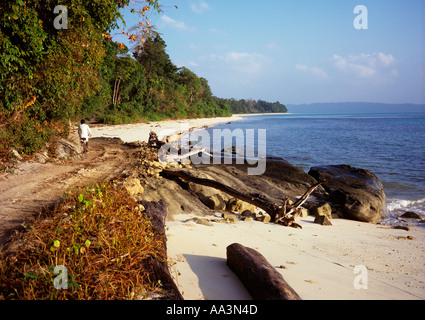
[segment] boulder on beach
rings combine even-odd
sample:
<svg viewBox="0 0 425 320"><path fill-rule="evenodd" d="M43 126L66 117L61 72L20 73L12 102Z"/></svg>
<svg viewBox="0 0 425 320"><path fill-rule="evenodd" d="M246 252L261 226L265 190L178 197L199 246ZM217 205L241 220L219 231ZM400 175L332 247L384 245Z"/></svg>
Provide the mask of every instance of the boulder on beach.
<svg viewBox="0 0 425 320"><path fill-rule="evenodd" d="M315 217L321 216L325 216L330 219L332 219L331 213L332 215L332 210L331 206L327 203L326 203L319 206L315 206L311 207L311 211L312 215L317 216Z"/></svg>
<svg viewBox="0 0 425 320"><path fill-rule="evenodd" d="M366 222L374 222L382 219L386 198L381 181L371 171L363 169L351 167L350 165L331 165L327 166L313 167L308 173L318 181L328 180L323 186L329 195L324 195L324 200L330 203L332 207L337 210L338 214L344 218Z"/></svg>
<svg viewBox="0 0 425 320"><path fill-rule="evenodd" d="M314 223L315 223L326 226L332 226L332 224L328 216L324 215L319 215L315 217Z"/></svg>
<svg viewBox="0 0 425 320"><path fill-rule="evenodd" d="M226 203L222 196L219 194L215 194L211 196L203 196L201 193L199 196L201 201L209 208L213 210L225 210L226 208Z"/></svg>
<svg viewBox="0 0 425 320"><path fill-rule="evenodd" d="M410 218L414 219L425 220L425 216L423 216L415 212L408 211L401 215L402 218Z"/></svg>

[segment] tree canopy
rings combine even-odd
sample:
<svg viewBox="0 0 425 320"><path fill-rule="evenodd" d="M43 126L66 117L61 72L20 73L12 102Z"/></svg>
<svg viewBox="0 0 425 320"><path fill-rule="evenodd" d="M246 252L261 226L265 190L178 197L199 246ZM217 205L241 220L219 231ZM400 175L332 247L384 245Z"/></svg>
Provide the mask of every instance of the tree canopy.
<svg viewBox="0 0 425 320"><path fill-rule="evenodd" d="M43 147L52 137L67 135L70 121L78 120L82 117L109 124L116 124L155 120L220 116L229 116L233 113L260 112L284 112L281 103L272 104L259 100L253 106L244 100L222 99L213 97L208 81L187 68L174 65L166 51L166 44L150 23L149 12L162 12L158 0L93 0L89 1L73 0L62 0L61 5L67 8L67 29L57 29L53 22L58 15L54 10L58 3L53 0L9 0L0 7L0 163L14 147L19 153L31 154ZM138 16L138 24L117 34L129 38L135 46L132 52L123 44L112 40L111 32L117 29L119 19L124 20L119 10L132 4L131 11Z"/></svg>
<svg viewBox="0 0 425 320"><path fill-rule="evenodd" d="M275 103L268 102L261 100L256 101L251 99L246 100L244 99L237 100L235 99L226 99L216 98L216 101L222 101L220 102L228 104L233 114L261 113L284 113L288 112L287 107L279 102L273 102Z"/></svg>

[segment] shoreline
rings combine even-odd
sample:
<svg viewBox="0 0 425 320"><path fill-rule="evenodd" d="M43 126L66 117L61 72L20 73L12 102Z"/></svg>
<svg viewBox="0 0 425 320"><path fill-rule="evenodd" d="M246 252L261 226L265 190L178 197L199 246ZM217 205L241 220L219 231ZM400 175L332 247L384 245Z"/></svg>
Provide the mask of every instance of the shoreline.
<svg viewBox="0 0 425 320"><path fill-rule="evenodd" d="M235 224L215 223L210 227L186 221L196 216L205 215L201 211L173 216L174 221L166 221L167 250L170 271L184 298L188 300L246 300L251 298L237 277L226 265L226 247L231 244L237 242L257 250L282 274L284 278L303 299L312 300L357 299L361 300L390 299L425 299L425 230L423 226L411 226L409 231L394 229L389 225L366 223L342 219L332 219L333 226L323 226L313 223L313 217L299 218L302 230L284 227L280 225L240 221ZM94 128L96 136L111 137L116 136L127 142L147 139L151 129L158 133L163 130L180 131L183 123L188 123L190 127L201 128L245 119L240 114L227 118L213 118L186 120L171 120L141 124L136 124ZM353 285L356 275L353 268L364 265L368 270L368 290L356 290ZM203 216L207 219L215 217Z"/></svg>
<svg viewBox="0 0 425 320"><path fill-rule="evenodd" d="M285 113L258 113L242 114L235 114L235 116L247 116L264 115L293 115L294 113L287 112Z"/></svg>
<svg viewBox="0 0 425 320"><path fill-rule="evenodd" d="M191 194L176 183L165 179L155 179L153 187L146 186L142 198L147 201L156 201L167 196L172 202L168 210L169 218L166 222L165 229L169 270L185 300L247 300L252 299L235 274L226 265L226 247L237 242L261 253L304 300L376 300L425 299L425 224L409 225L408 230L396 229L382 221L377 224L334 218L330 227L313 223L313 216L296 219L303 229L294 229L271 223L267 224L256 221L239 221L233 224L213 222L222 212L209 210ZM57 185L54 190L60 193L61 188L66 189L73 183L93 177L109 170L103 160L110 157L113 167L122 172L125 166L117 156L121 150L117 147L110 151L99 147L93 150L92 159L85 169L63 166L47 166L39 172L30 172L31 176L18 176L9 191L3 194L4 203L19 210L25 203L20 204L13 188L19 187L19 194L23 193L22 180L32 193L31 185L52 185L53 168L57 170ZM201 128L245 119L239 115L234 117L180 120L113 126L93 126L92 130L95 137L111 138L116 136L126 142L142 140L145 133L147 141L150 130L181 130L182 123L195 128ZM366 266L368 289L357 290L354 286L356 266ZM235 179L240 181L242 190L250 183L266 186L253 178L244 182L233 173ZM210 220L209 227L195 222L199 220ZM42 193L33 199L47 200L46 195ZM69 180L63 181L64 174L69 171ZM149 199L150 193L155 195L159 199ZM232 172L228 172L227 179L232 179ZM100 142L93 141L93 148ZM199 219L187 221L195 217ZM181 202L185 196L186 202Z"/></svg>
<svg viewBox="0 0 425 320"><path fill-rule="evenodd" d="M422 227L413 227L409 232L393 229L387 226L340 219L332 220L333 226L328 227L313 223L314 217L309 216L298 220L303 226L301 230L284 227L280 225L240 221L235 224L213 223L213 226L205 226L186 221L193 215L180 215L175 217L176 221L166 223L167 249L171 274L175 277L175 281L184 298L188 300L251 300L250 296L237 277L226 265L226 247L233 243L239 243L259 251L276 269L296 292L305 300L408 300L425 299L425 278L424 265L425 233ZM367 289L356 289L354 285L357 276L354 272L357 266L365 266L367 271ZM406 234L413 235L414 240L405 240Z"/></svg>
<svg viewBox="0 0 425 320"><path fill-rule="evenodd" d="M119 137L125 142L144 141L148 141L150 130L154 131L157 133L160 140L166 136L176 134L187 131L191 129L200 129L206 127L210 127L236 121L244 120L245 118L239 115L233 115L230 117L225 117L203 118L179 120L168 120L153 122L131 124L115 125L109 125L95 126L91 127L93 138L110 138Z"/></svg>

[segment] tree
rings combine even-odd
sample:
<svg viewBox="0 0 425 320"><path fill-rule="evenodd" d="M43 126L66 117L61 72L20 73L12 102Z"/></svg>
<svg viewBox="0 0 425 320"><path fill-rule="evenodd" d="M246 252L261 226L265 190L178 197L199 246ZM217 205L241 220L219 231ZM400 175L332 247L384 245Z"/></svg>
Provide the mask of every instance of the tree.
<svg viewBox="0 0 425 320"><path fill-rule="evenodd" d="M199 79L197 75L185 67L183 67L178 71L178 75L177 82L178 83L186 87L187 90L189 95L189 104L192 104L195 97L198 98L200 95L203 89L203 84L201 80L202 79Z"/></svg>
<svg viewBox="0 0 425 320"><path fill-rule="evenodd" d="M52 22L55 17L53 10L58 3L54 0L8 0L0 6L0 83L0 150L8 150L11 146L20 152L31 153L42 146L54 135L62 135L67 133L68 120L78 115L96 113L96 108L104 108L103 103L109 92L109 75L104 69L104 58L108 57L111 41L110 31L117 27L117 21L123 18L119 10L130 4L129 0L95 0L89 1L65 0L60 3L68 8L68 29L56 30ZM158 0L131 1L144 7L136 13L142 22L147 20L146 12L152 7L159 10ZM140 92L133 89L129 91L121 86L121 99L126 93L130 96L140 96ZM114 44L123 50L123 44Z"/></svg>
<svg viewBox="0 0 425 320"><path fill-rule="evenodd" d="M125 56L117 59L113 76L114 89L112 99L112 104L116 105L121 102L125 102L136 101L141 102L146 85L146 80L144 76L144 71L143 66L132 58L129 54Z"/></svg>
<svg viewBox="0 0 425 320"><path fill-rule="evenodd" d="M279 102L275 102L273 103L261 100L256 101L252 99L247 100L241 99L242 100L229 99L225 99L215 98L216 102L227 103L230 107L232 114L255 113L285 113L288 111L285 105L284 105Z"/></svg>

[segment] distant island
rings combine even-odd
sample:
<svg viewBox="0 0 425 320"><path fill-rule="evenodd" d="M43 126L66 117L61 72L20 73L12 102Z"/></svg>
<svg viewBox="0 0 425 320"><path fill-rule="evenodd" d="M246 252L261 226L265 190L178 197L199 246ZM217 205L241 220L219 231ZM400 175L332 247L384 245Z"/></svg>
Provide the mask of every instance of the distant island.
<svg viewBox="0 0 425 320"><path fill-rule="evenodd" d="M239 99L241 100L231 99L215 98L216 102L221 105L229 105L232 114L267 113L287 113L288 111L285 105L284 105L279 102L269 102L261 100L256 101L252 99Z"/></svg>
<svg viewBox="0 0 425 320"><path fill-rule="evenodd" d="M413 104L387 104L381 103L359 102L342 102L340 103L316 103L308 104L292 105L288 105L289 112L294 113L384 113L407 112L425 112L425 105Z"/></svg>

